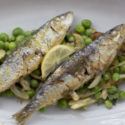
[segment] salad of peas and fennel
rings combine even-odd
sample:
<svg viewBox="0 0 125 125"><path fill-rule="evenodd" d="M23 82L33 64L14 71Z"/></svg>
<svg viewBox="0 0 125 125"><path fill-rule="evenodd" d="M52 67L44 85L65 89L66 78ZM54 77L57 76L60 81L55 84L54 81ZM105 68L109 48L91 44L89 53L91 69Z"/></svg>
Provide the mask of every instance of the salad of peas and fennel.
<svg viewBox="0 0 125 125"><path fill-rule="evenodd" d="M70 108L75 110L76 109L85 109L90 105L94 103L99 104L104 104L106 108L110 109L118 102L116 101L121 101L125 99L125 91L119 88L119 84L124 80L125 76L125 61L124 50L121 50L121 51L113 62L109 69L101 76L97 76L93 81L89 81L89 84L85 84L85 86L78 89L78 90L74 91L70 97L64 98L58 101L57 106L63 109ZM92 25L92 21L88 19L83 19L81 22L76 25L74 30L71 32L67 33L64 40L62 44L66 46L70 46L75 48L76 50L81 48L82 47L83 48L88 45L94 40L99 37L102 33L97 31L96 30ZM28 100L32 98L35 94L36 90L41 82L42 81L41 76L41 68L40 65L38 69L34 71L29 75L24 78L21 78L19 82L20 84L17 83L14 87L2 93L1 92L1 96L10 97L15 96L23 100ZM5 58L13 52L17 47L21 46L22 42L32 37L32 32L34 31L26 31L19 27L17 27L12 31L12 35L10 36L6 33L0 33L0 63L2 64ZM46 110L43 108L39 110L42 112ZM57 51L57 47L52 52ZM64 48L66 47L63 47L64 51L65 49ZM60 58L62 57L57 57Z"/></svg>

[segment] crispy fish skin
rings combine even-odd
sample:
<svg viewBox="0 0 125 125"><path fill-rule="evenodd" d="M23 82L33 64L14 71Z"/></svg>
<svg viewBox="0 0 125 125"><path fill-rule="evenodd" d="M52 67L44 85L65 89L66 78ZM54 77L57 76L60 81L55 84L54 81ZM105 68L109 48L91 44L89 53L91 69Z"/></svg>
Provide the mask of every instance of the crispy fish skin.
<svg viewBox="0 0 125 125"><path fill-rule="evenodd" d="M61 43L65 36L73 20L73 14L72 12L68 12L56 17L49 21L41 27L36 31L31 39L27 42L26 41L26 45L22 47L17 49L12 55L10 55L0 67L0 92L2 92L9 88L10 86L19 80L19 78L20 78L29 74L34 70L37 69L42 60L44 54L51 48L56 45Z"/></svg>
<svg viewBox="0 0 125 125"><path fill-rule="evenodd" d="M40 108L48 106L54 103L58 100L62 98L66 95L71 91L78 89L81 86L86 82L93 78L97 75L104 72L109 66L110 65L117 54L117 53L125 41L125 24L121 24L112 29L101 36L86 48L76 52L72 55L71 55L70 59L65 62L60 66L56 69L56 70L47 80L44 85L39 88L37 93L35 97L30 101L28 105L27 105L19 112L14 115L14 117L20 125L24 125L24 124L26 120L33 112L38 110Z"/></svg>

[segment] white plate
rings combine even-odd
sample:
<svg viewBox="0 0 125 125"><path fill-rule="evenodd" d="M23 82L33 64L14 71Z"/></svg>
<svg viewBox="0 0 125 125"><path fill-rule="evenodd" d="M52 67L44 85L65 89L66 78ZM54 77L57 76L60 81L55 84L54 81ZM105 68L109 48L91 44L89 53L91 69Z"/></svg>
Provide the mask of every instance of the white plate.
<svg viewBox="0 0 125 125"><path fill-rule="evenodd" d="M123 23L125 22L125 0L0 0L0 31L3 32L10 32L14 27L19 26L20 26L26 29L33 29L38 27L48 20L49 19L54 16L70 10L74 11L75 15L76 15L74 23L80 20L81 19L88 18L92 20L95 26L98 30L105 31L118 24ZM70 125L121 125L125 125L125 119L124 121L125 113L125 102L123 102L116 105L112 110L108 110L106 109L102 106L94 106L90 107L87 111L64 111L56 108L50 107L47 112L43 113L36 113L33 117L28 123L27 125L64 125L68 123ZM25 103L21 104L19 101L12 98L0 98L0 125L4 122L4 125L13 125L13 124L9 122L9 118L8 117L17 111L22 107L26 104Z"/></svg>

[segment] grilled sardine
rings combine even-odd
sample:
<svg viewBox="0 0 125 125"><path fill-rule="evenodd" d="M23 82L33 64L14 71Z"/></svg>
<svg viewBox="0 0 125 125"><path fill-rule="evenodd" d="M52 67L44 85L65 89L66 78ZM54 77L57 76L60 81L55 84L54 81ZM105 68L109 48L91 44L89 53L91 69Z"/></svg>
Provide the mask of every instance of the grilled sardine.
<svg viewBox="0 0 125 125"><path fill-rule="evenodd" d="M68 12L56 17L49 21L41 27L35 32L33 36L30 40L26 42L26 45L19 48L11 55L8 57L0 67L0 92L4 91L19 80L19 78L23 77L31 73L33 70L37 69L42 60L43 57L49 49L56 45L61 43L65 36L67 31L69 28L73 20L73 14L72 12Z"/></svg>

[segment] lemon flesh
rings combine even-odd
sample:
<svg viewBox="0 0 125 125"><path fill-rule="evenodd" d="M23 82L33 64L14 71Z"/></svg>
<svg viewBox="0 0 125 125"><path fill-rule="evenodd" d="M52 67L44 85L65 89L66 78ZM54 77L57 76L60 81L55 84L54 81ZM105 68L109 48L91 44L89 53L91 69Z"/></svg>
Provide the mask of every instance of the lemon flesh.
<svg viewBox="0 0 125 125"><path fill-rule="evenodd" d="M58 45L49 50L47 54L45 56L42 62L41 67L42 75L42 79L43 79L45 80L48 75L55 70L56 67L61 63L70 55L74 52L74 48L70 46L64 45Z"/></svg>

